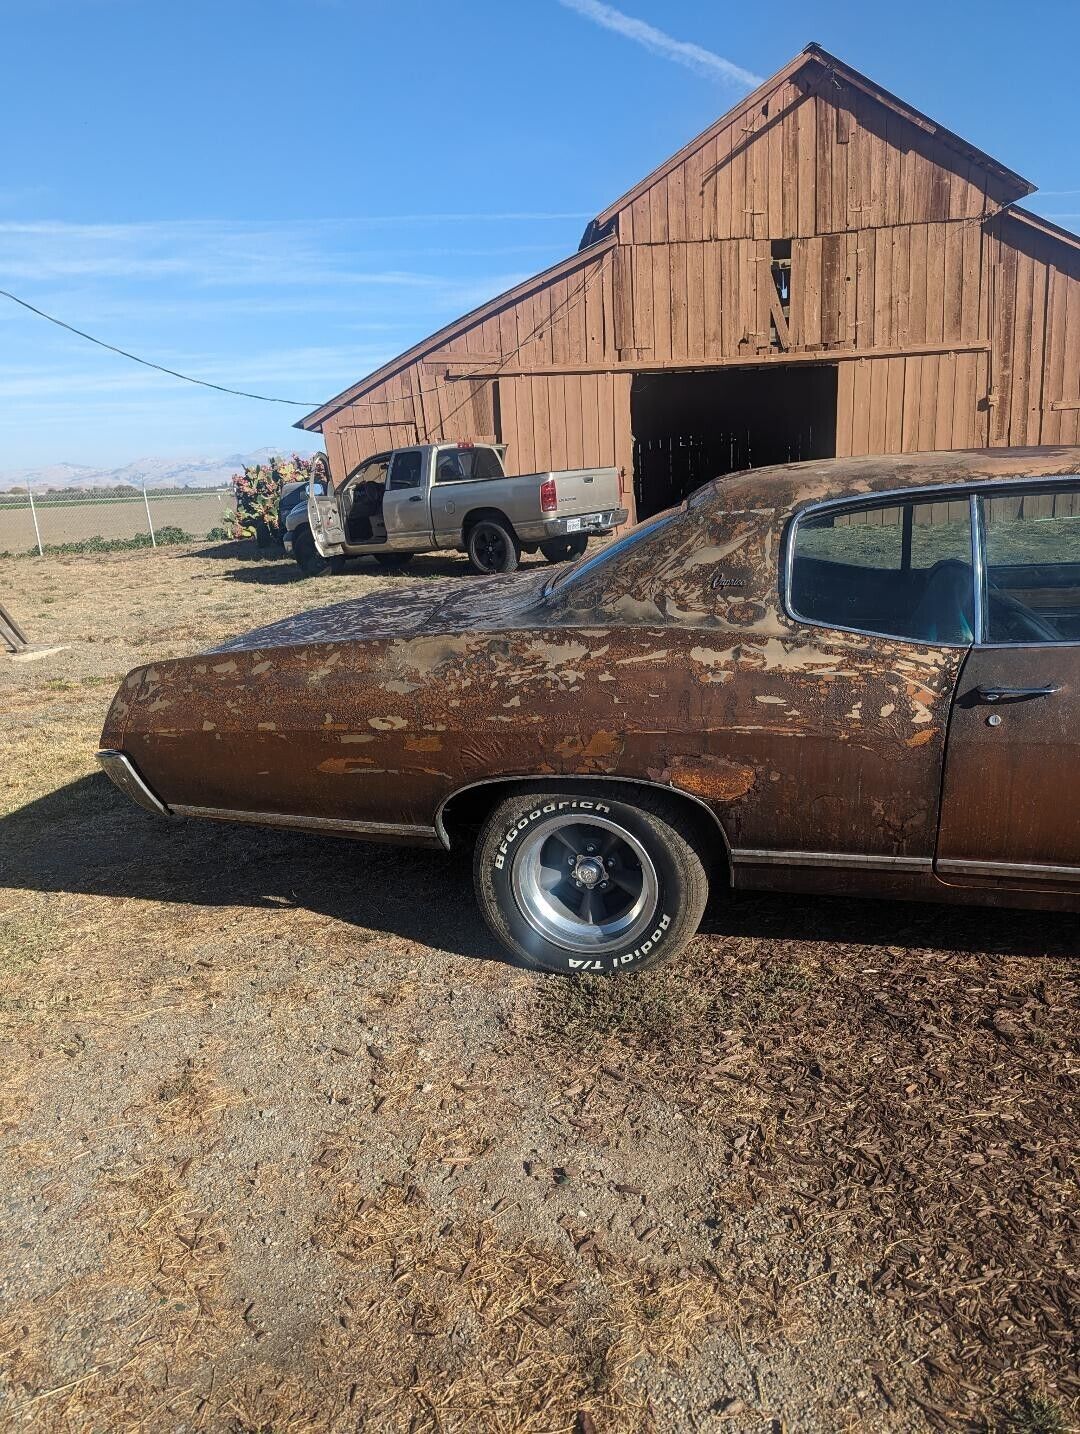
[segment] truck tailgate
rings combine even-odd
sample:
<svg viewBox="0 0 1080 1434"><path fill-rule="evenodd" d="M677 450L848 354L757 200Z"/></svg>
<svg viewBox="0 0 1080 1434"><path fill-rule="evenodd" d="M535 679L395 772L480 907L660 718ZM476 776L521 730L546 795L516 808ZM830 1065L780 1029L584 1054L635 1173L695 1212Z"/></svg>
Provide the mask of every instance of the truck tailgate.
<svg viewBox="0 0 1080 1434"><path fill-rule="evenodd" d="M557 505L556 513L560 516L597 513L615 508L620 505L620 492L617 471L613 468L569 470L554 472L550 475L556 481Z"/></svg>

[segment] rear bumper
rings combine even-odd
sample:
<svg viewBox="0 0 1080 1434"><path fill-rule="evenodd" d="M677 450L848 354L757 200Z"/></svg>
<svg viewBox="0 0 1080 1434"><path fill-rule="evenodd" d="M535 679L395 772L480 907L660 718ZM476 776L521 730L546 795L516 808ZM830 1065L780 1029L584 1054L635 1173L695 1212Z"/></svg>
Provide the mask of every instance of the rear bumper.
<svg viewBox="0 0 1080 1434"><path fill-rule="evenodd" d="M97 757L103 769L117 787L139 806L157 815L171 818L173 814L144 781L135 766L125 754L114 749L98 750Z"/></svg>
<svg viewBox="0 0 1080 1434"><path fill-rule="evenodd" d="M540 540L577 535L593 536L604 535L627 522L628 510L621 508L604 510L594 513L555 518L544 521L542 525L537 525L538 530L535 536Z"/></svg>

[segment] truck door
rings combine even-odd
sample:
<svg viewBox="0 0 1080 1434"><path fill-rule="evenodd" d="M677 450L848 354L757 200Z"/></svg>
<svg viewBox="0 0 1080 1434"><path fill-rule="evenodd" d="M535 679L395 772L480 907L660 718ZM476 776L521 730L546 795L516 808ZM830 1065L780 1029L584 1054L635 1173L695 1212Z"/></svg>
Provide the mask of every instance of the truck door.
<svg viewBox="0 0 1080 1434"><path fill-rule="evenodd" d="M954 885L1080 890L1080 605L1080 482L1046 491L1011 489L1003 496L980 498L984 582L983 631L963 668L949 730L936 868L940 878Z"/></svg>
<svg viewBox="0 0 1080 1434"><path fill-rule="evenodd" d="M328 556L341 553L344 534L338 499L325 464L313 465L308 485L307 510L308 520L317 549L321 555Z"/></svg>
<svg viewBox="0 0 1080 1434"><path fill-rule="evenodd" d="M383 518L386 529L388 547L414 549L433 544L428 493L424 470L424 449L413 448L395 451L389 470L383 501Z"/></svg>

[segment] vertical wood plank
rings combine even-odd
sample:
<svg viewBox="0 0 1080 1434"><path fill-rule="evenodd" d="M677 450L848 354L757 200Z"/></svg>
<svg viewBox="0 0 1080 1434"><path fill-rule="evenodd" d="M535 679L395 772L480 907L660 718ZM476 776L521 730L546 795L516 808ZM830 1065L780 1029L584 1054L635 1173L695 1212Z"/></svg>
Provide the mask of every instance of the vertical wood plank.
<svg viewBox="0 0 1080 1434"><path fill-rule="evenodd" d="M668 240L672 243L680 243L686 238L685 175L683 165L675 167L667 177Z"/></svg>
<svg viewBox="0 0 1080 1434"><path fill-rule="evenodd" d="M882 451L891 454L903 452L903 427L904 407L905 361L904 357L896 356L886 360L887 369L885 431Z"/></svg>
<svg viewBox="0 0 1080 1434"><path fill-rule="evenodd" d="M670 263L667 245L652 245L650 249L653 301L653 355L659 361L669 360L672 356L671 339L671 296Z"/></svg>
<svg viewBox="0 0 1080 1434"><path fill-rule="evenodd" d="M688 288L687 251L690 246L684 243L672 243L668 247L669 275L668 279L671 325L671 354L673 359L686 360L689 356L688 325Z"/></svg>
<svg viewBox="0 0 1080 1434"><path fill-rule="evenodd" d="M841 364L842 368L854 370L851 383L851 435L849 452L853 455L863 455L872 451L869 445L870 426L871 374L874 364L873 360L857 360L851 363Z"/></svg>
<svg viewBox="0 0 1080 1434"><path fill-rule="evenodd" d="M804 94L796 109L798 166L797 185L797 234L808 237L817 233L817 142L816 97Z"/></svg>
<svg viewBox="0 0 1080 1434"><path fill-rule="evenodd" d="M703 235L702 171L703 167L703 150L698 148L687 158L684 168L684 190L685 238L689 241L700 241Z"/></svg>
<svg viewBox="0 0 1080 1434"><path fill-rule="evenodd" d="M621 471L625 506L630 510L630 522L636 521L633 480L633 439L631 425L631 374L624 372L613 374L614 463Z"/></svg>
<svg viewBox="0 0 1080 1434"><path fill-rule="evenodd" d="M706 246L698 240L683 245L686 273L686 312L687 334L686 346L687 356L691 358L702 358L705 354L705 319L704 252Z"/></svg>
<svg viewBox="0 0 1080 1434"><path fill-rule="evenodd" d="M901 451L907 453L919 451L919 431L923 361L920 357L907 357L905 361L902 432L901 437Z"/></svg>
<svg viewBox="0 0 1080 1434"><path fill-rule="evenodd" d="M590 396L586 391L589 375L567 374L562 379L563 398L565 417L564 421L566 466L571 468L582 467L588 460L584 456L583 427L583 410ZM590 405L595 418L595 394Z"/></svg>
<svg viewBox="0 0 1080 1434"><path fill-rule="evenodd" d="M852 446L854 385L856 362L842 362L837 365L837 411L836 456L841 457L852 456Z"/></svg>

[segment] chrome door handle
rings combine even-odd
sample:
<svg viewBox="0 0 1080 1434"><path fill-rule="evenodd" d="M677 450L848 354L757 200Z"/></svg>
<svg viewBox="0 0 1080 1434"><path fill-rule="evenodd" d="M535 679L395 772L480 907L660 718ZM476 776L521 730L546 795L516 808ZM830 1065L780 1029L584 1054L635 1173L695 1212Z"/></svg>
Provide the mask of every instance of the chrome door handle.
<svg viewBox="0 0 1080 1434"><path fill-rule="evenodd" d="M1013 700L1020 700L1055 695L1062 690L1060 685L1049 684L1044 686L1031 687L990 686L980 685L974 690L979 700L986 703L994 703Z"/></svg>

